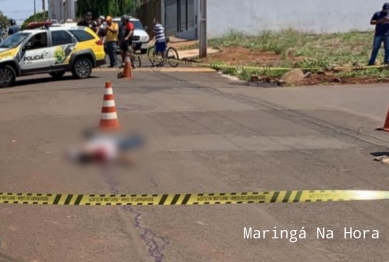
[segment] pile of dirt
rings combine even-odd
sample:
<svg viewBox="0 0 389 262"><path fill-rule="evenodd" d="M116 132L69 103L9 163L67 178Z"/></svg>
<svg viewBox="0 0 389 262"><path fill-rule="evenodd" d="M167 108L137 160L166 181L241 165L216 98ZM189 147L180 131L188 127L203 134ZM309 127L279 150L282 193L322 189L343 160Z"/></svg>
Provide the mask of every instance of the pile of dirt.
<svg viewBox="0 0 389 262"><path fill-rule="evenodd" d="M313 74L311 77L303 79L303 80L294 84L297 86L322 85L334 84L338 85L357 84L364 84L385 83L389 83L389 78L383 78L361 77L353 77L349 76L345 77L340 77L333 75L327 75Z"/></svg>
<svg viewBox="0 0 389 262"><path fill-rule="evenodd" d="M248 63L261 65L262 66L273 66L279 63L282 59L281 55L273 52L264 52L259 50L244 48L246 47L220 47L218 53L209 54L206 59L199 59L196 61L207 63L215 63L222 62L226 64L233 65L247 65ZM294 56L292 49L288 55L288 59L294 62L302 61L305 57L298 56Z"/></svg>
<svg viewBox="0 0 389 262"><path fill-rule="evenodd" d="M337 85L360 84L388 83L389 83L389 78L383 78L361 77L339 77L335 75L316 74L308 73L302 76L300 73L296 73L290 74L286 73L289 75L284 75L284 77L279 78L273 77L263 76L257 76L255 75L251 76L250 82L259 83L269 83L274 85L272 86L286 86L290 85L295 86L303 86L326 85ZM289 76L293 75L294 78L290 80Z"/></svg>

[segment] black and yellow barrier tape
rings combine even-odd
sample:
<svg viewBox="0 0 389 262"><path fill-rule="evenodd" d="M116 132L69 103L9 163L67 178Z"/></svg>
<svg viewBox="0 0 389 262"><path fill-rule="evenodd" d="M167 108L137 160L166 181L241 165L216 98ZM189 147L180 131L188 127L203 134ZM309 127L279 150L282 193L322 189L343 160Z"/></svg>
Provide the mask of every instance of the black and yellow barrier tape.
<svg viewBox="0 0 389 262"><path fill-rule="evenodd" d="M50 194L28 193L0 193L0 204L48 205L142 205L153 206L162 205L166 206L175 205L209 205L232 204L298 203L317 202L329 202L333 201L337 202L367 200L382 200L389 199L389 191L370 191L348 190L303 190L299 191L281 191L259 192L221 193L189 194L147 194L125 195L117 195L105 194L101 195L85 194Z"/></svg>
<svg viewBox="0 0 389 262"><path fill-rule="evenodd" d="M191 66L200 67L211 68L216 70L225 69L231 69L253 71L288 71L292 69L294 68L282 67L268 67L260 66L262 67L251 66L231 65L227 65L219 63L205 63L187 60L183 60L167 58L166 57L165 62L172 62L176 64L191 65ZM157 62L163 61L161 57L154 57L146 55L137 54L134 56L141 58L145 58L153 60ZM318 70L321 68L301 68L299 69L306 70Z"/></svg>
<svg viewBox="0 0 389 262"><path fill-rule="evenodd" d="M164 60L167 62L172 62L177 64L192 65L190 66L211 68L216 70L227 69L239 70L254 71L288 71L294 69L300 69L304 71L353 71L357 70L380 69L389 69L389 65L359 65L351 66L329 67L277 67L255 66L233 65L227 65L219 63L205 63L188 60L184 60L167 58ZM145 58L150 59L156 61L162 61L162 58L158 57L155 57L147 55L136 54L135 56L141 58Z"/></svg>

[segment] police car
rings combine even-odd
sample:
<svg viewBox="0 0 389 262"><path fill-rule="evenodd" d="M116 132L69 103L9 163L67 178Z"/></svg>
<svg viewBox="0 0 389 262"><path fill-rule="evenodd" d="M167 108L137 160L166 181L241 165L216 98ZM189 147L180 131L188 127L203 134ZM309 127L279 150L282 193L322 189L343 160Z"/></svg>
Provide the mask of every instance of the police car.
<svg viewBox="0 0 389 262"><path fill-rule="evenodd" d="M59 79L68 71L72 73L74 77L81 79L89 78L93 69L106 63L105 58L104 45L100 38L89 28L77 26L59 27L50 27L51 23L43 22L29 25L31 29L23 30L10 36L0 44L0 87L11 87L15 82L16 78L21 76L48 73L55 79Z"/></svg>

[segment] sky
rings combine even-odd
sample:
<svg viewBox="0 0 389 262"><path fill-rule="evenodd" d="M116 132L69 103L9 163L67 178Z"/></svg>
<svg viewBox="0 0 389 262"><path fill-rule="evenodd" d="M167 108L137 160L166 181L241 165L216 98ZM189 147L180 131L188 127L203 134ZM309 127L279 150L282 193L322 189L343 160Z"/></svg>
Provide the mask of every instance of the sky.
<svg viewBox="0 0 389 262"><path fill-rule="evenodd" d="M34 0L0 0L0 9L4 14L6 16L11 19L15 19L18 24L21 24L23 21L34 13ZM36 2L36 11L39 12L43 10L42 7L42 0L35 0ZM46 3L46 11L48 7L48 0L44 0Z"/></svg>

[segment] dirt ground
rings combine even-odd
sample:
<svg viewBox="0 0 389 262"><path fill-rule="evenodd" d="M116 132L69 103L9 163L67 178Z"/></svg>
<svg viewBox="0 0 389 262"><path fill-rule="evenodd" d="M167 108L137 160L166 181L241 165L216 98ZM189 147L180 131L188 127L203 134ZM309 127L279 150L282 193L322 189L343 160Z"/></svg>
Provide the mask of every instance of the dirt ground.
<svg viewBox="0 0 389 262"><path fill-rule="evenodd" d="M389 78L357 77L340 77L333 75L325 76L327 75L319 75L315 74L308 78L307 78L295 84L296 86L319 85L338 84L336 85L345 84L363 84L384 83L389 83Z"/></svg>
<svg viewBox="0 0 389 262"><path fill-rule="evenodd" d="M335 75L328 75L312 74L311 76L300 81L292 84L294 86L302 86L325 85L344 85L357 84L361 85L379 83L389 83L389 78L384 78L362 77L339 77ZM269 84L276 86L284 86L288 84L280 82L279 78L275 77L261 77L253 76L250 82L256 82L260 84L262 83Z"/></svg>
<svg viewBox="0 0 389 262"><path fill-rule="evenodd" d="M265 52L258 50L253 50L242 47L221 47L219 53L209 54L207 58L200 61L202 61L211 63L222 62L226 64L237 65L257 64L259 66L274 66L278 64L282 60L281 55L277 54L273 52ZM302 61L305 57L298 56L294 56L291 51L287 58L294 62Z"/></svg>
<svg viewBox="0 0 389 262"><path fill-rule="evenodd" d="M256 64L266 66L273 66L281 61L281 55L278 55L273 52L265 52L258 50L252 50L242 47L220 47L218 53L208 54L208 57L204 59L197 59L195 60L207 63L211 63L222 62L226 64L237 65L241 65ZM172 43L169 45L177 49L181 49L191 47L195 47L198 41L187 41L183 42L178 42ZM299 57L293 56L292 51L288 58L296 62L300 61L304 59L303 57Z"/></svg>
<svg viewBox="0 0 389 262"><path fill-rule="evenodd" d="M217 53L209 54L207 58L203 59L194 59L194 61L209 63L222 63L230 65L235 65L240 66L249 64L253 65L254 64L258 66L276 66L281 60L285 60L280 54L276 54L273 52L265 52L258 50L253 50L243 47L220 47L220 52ZM370 76L341 76L334 74L320 74L312 73L311 76L293 84L295 86L317 85L340 84L361 84L384 83L389 83L389 78L382 78ZM305 59L301 56L294 56L292 49L288 55L288 59L294 63L297 63ZM262 77L258 82L275 83L280 79L276 77ZM175 48L182 48L190 44L195 44L195 42L183 42L181 43L174 43Z"/></svg>

